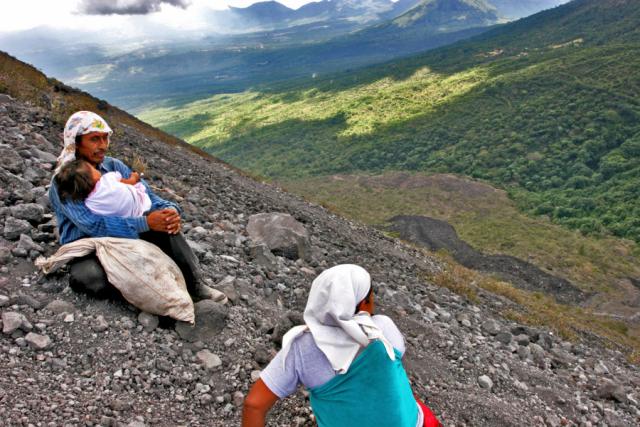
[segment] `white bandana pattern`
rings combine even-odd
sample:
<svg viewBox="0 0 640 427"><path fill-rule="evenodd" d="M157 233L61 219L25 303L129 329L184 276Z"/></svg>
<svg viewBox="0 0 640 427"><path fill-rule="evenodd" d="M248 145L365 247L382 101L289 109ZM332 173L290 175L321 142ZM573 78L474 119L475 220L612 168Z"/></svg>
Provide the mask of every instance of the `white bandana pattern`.
<svg viewBox="0 0 640 427"><path fill-rule="evenodd" d="M65 124L64 133L64 147L57 160L57 165L54 174L57 174L63 165L75 159L76 144L75 140L77 135L82 135L94 132L106 133L110 136L113 132L104 119L95 113L88 111L80 111L71 115Z"/></svg>

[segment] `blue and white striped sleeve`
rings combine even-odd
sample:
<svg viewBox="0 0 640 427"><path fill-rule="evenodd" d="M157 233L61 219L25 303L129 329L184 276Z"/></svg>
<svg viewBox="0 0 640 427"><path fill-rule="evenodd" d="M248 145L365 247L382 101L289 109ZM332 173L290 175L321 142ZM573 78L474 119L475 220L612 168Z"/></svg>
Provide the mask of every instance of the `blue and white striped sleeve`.
<svg viewBox="0 0 640 427"><path fill-rule="evenodd" d="M86 206L83 201L74 201L68 200L58 205L62 212L77 228L85 234L92 237L111 237L138 238L139 233L149 231L146 217L122 217L97 215L91 212Z"/></svg>

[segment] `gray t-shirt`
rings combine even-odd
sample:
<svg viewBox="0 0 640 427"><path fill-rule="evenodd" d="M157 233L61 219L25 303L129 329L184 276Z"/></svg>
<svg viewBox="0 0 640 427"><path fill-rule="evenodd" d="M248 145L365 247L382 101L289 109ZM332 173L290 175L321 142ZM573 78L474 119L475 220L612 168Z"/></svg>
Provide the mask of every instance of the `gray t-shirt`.
<svg viewBox="0 0 640 427"><path fill-rule="evenodd" d="M311 333L305 333L293 341L284 364L282 360L284 352L280 351L261 373L261 378L267 387L281 399L286 397L295 392L300 383L307 388L314 388L323 385L337 375L327 358L314 341ZM389 317L382 315L374 315L371 319L381 330L388 341L403 355L406 349L403 336L394 323ZM421 427L423 416L420 409L417 425Z"/></svg>
<svg viewBox="0 0 640 427"><path fill-rule="evenodd" d="M303 384L306 388L314 388L324 384L337 375L327 358L315 343L311 333L305 333L293 341L288 355L284 364L282 362L283 354L281 350L261 373L261 378L270 390L281 399L295 392L299 384ZM374 315L371 319L381 330L386 338L399 353L404 354L405 346L403 336L390 318L383 315Z"/></svg>

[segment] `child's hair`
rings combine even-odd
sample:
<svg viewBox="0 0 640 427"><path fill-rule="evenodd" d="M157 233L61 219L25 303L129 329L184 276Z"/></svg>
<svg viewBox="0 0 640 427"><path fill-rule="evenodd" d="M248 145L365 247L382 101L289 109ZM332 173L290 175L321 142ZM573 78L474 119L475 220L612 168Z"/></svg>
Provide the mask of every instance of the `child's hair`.
<svg viewBox="0 0 640 427"><path fill-rule="evenodd" d="M83 200L87 198L93 189L94 185L91 172L86 161L77 159L64 165L55 176L54 179L57 186L59 195L61 200L69 199L74 200Z"/></svg>

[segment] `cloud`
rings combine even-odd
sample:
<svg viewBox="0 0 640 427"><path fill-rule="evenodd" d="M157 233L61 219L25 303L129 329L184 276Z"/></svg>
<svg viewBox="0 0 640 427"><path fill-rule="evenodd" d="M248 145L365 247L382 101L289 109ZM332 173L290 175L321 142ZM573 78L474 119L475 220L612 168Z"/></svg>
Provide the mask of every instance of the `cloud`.
<svg viewBox="0 0 640 427"><path fill-rule="evenodd" d="M185 9L191 4L191 0L81 0L79 7L79 11L84 14L93 15L144 15L160 11L160 8L163 3L178 7Z"/></svg>

